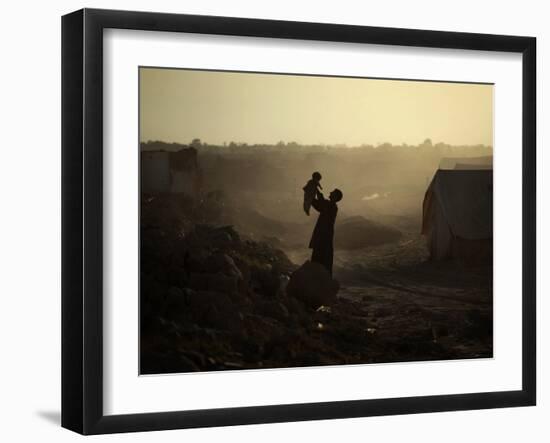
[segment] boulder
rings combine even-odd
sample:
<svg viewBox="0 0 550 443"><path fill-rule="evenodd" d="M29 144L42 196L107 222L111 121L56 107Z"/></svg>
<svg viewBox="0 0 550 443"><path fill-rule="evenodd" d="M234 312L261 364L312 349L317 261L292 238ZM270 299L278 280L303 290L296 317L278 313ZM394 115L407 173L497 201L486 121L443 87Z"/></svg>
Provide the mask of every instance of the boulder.
<svg viewBox="0 0 550 443"><path fill-rule="evenodd" d="M187 290L186 297L185 315L194 323L202 327L225 330L238 331L242 330L242 316L239 309L227 294L210 290L206 291L199 291ZM178 312L171 312L166 314L177 318Z"/></svg>
<svg viewBox="0 0 550 443"><path fill-rule="evenodd" d="M209 256L204 265L207 272L214 273L221 273L228 276L233 276L241 280L244 278L240 270L236 265L233 259L229 255L222 253L216 253Z"/></svg>
<svg viewBox="0 0 550 443"><path fill-rule="evenodd" d="M309 307L316 308L322 305L328 306L332 304L336 301L336 296L339 289L339 284L322 265L313 262L307 261L291 275L286 288L286 295L300 300Z"/></svg>
<svg viewBox="0 0 550 443"><path fill-rule="evenodd" d="M206 244L216 245L218 247L229 247L232 245L238 245L241 241L239 235L232 226L215 227L213 226L202 224L195 225L194 233L200 241Z"/></svg>
<svg viewBox="0 0 550 443"><path fill-rule="evenodd" d="M290 278L289 276L285 274L281 274L279 277L279 287L277 292L277 296L279 297L283 297L286 293L286 289Z"/></svg>
<svg viewBox="0 0 550 443"><path fill-rule="evenodd" d="M259 314L268 317L275 319L282 323L285 323L289 320L290 316L289 312L286 306L282 303L276 300L270 299L261 299L257 301L257 309Z"/></svg>
<svg viewBox="0 0 550 443"><path fill-rule="evenodd" d="M270 264L263 264L251 267L251 278L253 287L258 293L270 297L276 297L280 286L279 275Z"/></svg>

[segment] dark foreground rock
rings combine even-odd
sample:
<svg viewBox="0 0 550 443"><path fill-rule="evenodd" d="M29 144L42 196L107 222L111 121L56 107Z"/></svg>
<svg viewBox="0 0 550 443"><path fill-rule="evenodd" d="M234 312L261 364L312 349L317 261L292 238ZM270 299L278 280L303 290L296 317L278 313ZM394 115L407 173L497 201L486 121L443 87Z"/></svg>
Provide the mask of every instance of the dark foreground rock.
<svg viewBox="0 0 550 443"><path fill-rule="evenodd" d="M289 297L293 297L301 301L308 306L312 308L317 308L322 305L331 305L335 303L338 290L339 290L339 283L331 277L330 273L321 265L318 263L307 261L298 269L292 274L286 288L286 292Z"/></svg>

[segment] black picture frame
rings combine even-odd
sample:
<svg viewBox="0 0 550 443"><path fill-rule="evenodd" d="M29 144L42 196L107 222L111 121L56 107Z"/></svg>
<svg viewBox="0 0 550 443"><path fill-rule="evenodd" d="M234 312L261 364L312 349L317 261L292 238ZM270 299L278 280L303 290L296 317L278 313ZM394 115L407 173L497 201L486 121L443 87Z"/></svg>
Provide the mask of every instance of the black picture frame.
<svg viewBox="0 0 550 443"><path fill-rule="evenodd" d="M62 426L82 434L95 434L280 422L524 406L536 405L536 83L536 38L525 37L417 30L221 17L84 9L63 16L62 21ZM102 275L103 257L103 161L102 139L103 135L103 30L107 28L260 37L439 48L447 48L522 53L523 80L522 115L523 200L522 339L522 390L513 391L310 403L120 415L103 415Z"/></svg>

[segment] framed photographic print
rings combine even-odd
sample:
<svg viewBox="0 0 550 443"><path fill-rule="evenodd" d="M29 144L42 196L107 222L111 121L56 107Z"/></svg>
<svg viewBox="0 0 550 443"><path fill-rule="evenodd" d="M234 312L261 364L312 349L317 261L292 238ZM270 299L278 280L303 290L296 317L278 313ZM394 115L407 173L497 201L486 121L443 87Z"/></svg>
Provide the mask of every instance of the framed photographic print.
<svg viewBox="0 0 550 443"><path fill-rule="evenodd" d="M84 9L62 17L62 157L63 163L62 426L84 434L92 434L522 406L536 404L536 332L535 38L218 17Z"/></svg>

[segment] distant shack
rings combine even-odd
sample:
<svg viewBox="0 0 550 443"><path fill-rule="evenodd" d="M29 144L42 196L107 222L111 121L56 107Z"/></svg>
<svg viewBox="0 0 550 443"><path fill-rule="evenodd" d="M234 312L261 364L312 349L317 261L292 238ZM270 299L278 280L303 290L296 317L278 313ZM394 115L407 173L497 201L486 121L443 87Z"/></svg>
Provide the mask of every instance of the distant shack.
<svg viewBox="0 0 550 443"><path fill-rule="evenodd" d="M141 192L146 193L174 193L183 194L193 199L197 198L201 188L202 180L202 176L197 157L197 149L190 147L175 151L141 151Z"/></svg>

